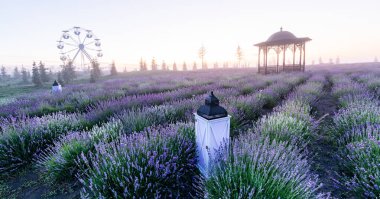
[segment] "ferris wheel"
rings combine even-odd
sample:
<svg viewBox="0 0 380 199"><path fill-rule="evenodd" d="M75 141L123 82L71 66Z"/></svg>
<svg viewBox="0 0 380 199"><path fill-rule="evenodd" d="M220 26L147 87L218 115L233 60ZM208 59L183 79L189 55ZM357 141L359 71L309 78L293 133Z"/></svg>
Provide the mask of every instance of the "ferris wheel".
<svg viewBox="0 0 380 199"><path fill-rule="evenodd" d="M91 30L86 29L79 27L74 27L67 30L61 31L63 32L60 38L57 42L57 47L60 51L60 58L64 63L71 62L75 65L79 66L83 69L90 66L91 62L92 62L103 56L100 39L95 36Z"/></svg>

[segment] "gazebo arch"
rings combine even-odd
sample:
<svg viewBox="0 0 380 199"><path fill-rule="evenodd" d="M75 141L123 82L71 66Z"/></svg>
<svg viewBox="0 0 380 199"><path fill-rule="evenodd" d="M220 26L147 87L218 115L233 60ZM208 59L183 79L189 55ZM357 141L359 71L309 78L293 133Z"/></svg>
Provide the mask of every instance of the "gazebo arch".
<svg viewBox="0 0 380 199"><path fill-rule="evenodd" d="M284 71L305 71L305 67L306 47L305 49L306 42L311 41L311 39L307 37L297 38L292 33L287 31L283 31L281 27L279 32L274 33L269 37L267 41L255 44L255 46L259 47L258 60L258 73L266 74L271 73L278 73ZM274 50L277 56L276 61L276 65L268 66L268 53L270 50ZM286 64L286 52L289 48L293 55L292 60L293 58L293 64ZM300 53L299 60L296 60L296 50L299 50ZM283 60L279 60L281 52ZM263 59L263 64L261 64L261 56ZM298 63L295 62L298 61Z"/></svg>

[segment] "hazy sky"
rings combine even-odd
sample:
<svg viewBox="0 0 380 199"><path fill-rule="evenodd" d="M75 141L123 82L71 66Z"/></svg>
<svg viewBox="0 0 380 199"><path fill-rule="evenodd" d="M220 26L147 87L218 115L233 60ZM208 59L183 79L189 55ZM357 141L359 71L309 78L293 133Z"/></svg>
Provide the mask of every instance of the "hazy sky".
<svg viewBox="0 0 380 199"><path fill-rule="evenodd" d="M236 60L235 54L238 43L242 48L246 61L256 65L258 49L252 45L265 40L273 33L277 31L282 27L300 37L307 36L313 39L306 47L307 53L307 63L317 62L320 56L326 63L330 57L334 59L339 56L342 62L373 61L375 56L380 56L380 0L317 0L313 1L301 0L144 0L130 1L126 0L0 0L0 65L30 65L33 60L43 60L49 65L57 65L61 63L59 59L59 51L56 47L56 41L61 37L61 31L76 26L90 29L101 39L104 56L100 61L109 64L113 59L120 68L128 64L137 64L141 56L149 63L154 56L159 64L164 60L171 65L175 60L177 63L199 61L197 53L202 44L207 48L206 60L210 63Z"/></svg>

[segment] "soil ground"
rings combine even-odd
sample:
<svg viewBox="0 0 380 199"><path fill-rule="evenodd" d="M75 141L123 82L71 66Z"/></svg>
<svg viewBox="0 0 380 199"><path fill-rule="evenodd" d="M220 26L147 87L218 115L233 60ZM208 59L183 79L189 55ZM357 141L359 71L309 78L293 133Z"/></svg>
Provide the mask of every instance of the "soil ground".
<svg viewBox="0 0 380 199"><path fill-rule="evenodd" d="M337 173L339 170L336 157L337 148L332 137L329 133L332 125L332 118L334 114L338 109L337 104L337 100L332 96L331 91L332 84L330 83L325 86L324 90L324 94L317 102L313 104L313 108L314 112L313 115L315 119L320 119L320 123L315 138L312 142L310 146L310 152L314 155L312 158L312 169L319 177L321 183L323 184L320 190L321 193L326 193L330 192L332 197L341 198L343 192L336 186L335 182L338 178Z"/></svg>
<svg viewBox="0 0 380 199"><path fill-rule="evenodd" d="M78 186L61 185L57 187L53 185L48 185L48 183L42 181L38 174L34 172L34 170L30 168L25 168L23 172L19 173L13 177L7 178L7 182L0 183L0 198L4 198L11 199L15 198L30 199L53 198L56 199L68 199L79 198L80 187Z"/></svg>

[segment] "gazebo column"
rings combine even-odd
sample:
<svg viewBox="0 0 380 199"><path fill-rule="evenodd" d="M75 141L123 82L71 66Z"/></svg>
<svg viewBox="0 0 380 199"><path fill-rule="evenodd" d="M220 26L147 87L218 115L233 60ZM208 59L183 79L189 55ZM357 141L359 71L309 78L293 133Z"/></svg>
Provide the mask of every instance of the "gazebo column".
<svg viewBox="0 0 380 199"><path fill-rule="evenodd" d="M303 51L302 47L302 43L299 47L300 54L299 61L299 70L303 69L302 68L301 62L302 58L302 53L303 55L302 51Z"/></svg>
<svg viewBox="0 0 380 199"><path fill-rule="evenodd" d="M305 50L306 52L305 43L303 43L303 53L304 51L303 56L303 71L305 71L305 61L306 54Z"/></svg>
<svg viewBox="0 0 380 199"><path fill-rule="evenodd" d="M277 47L276 51L277 55L277 66L276 73L280 72L279 71L279 60L280 48L282 47L278 46Z"/></svg>
<svg viewBox="0 0 380 199"><path fill-rule="evenodd" d="M283 65L282 72L284 70L285 66L286 62L285 64L286 60L286 45L284 45L283 48Z"/></svg>
<svg viewBox="0 0 380 199"><path fill-rule="evenodd" d="M295 66L295 55L296 47L294 43L293 46L293 70Z"/></svg>
<svg viewBox="0 0 380 199"><path fill-rule="evenodd" d="M267 57L268 49L266 45L265 47L265 61L264 66L265 64L264 73L267 74Z"/></svg>
<svg viewBox="0 0 380 199"><path fill-rule="evenodd" d="M262 49L263 58L262 63L263 61L261 69L261 73L265 72L265 64L266 56L265 47L263 48Z"/></svg>
<svg viewBox="0 0 380 199"><path fill-rule="evenodd" d="M261 47L259 47L258 60L258 73L260 73L260 63L261 51Z"/></svg>

